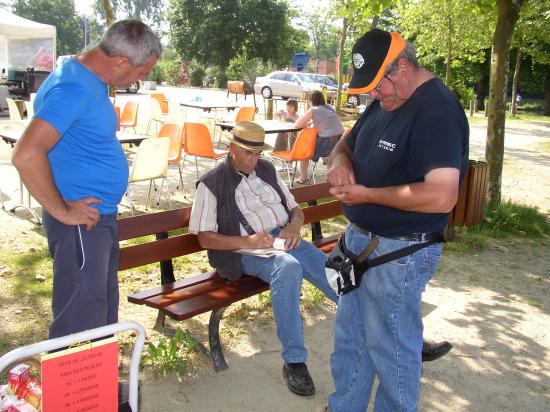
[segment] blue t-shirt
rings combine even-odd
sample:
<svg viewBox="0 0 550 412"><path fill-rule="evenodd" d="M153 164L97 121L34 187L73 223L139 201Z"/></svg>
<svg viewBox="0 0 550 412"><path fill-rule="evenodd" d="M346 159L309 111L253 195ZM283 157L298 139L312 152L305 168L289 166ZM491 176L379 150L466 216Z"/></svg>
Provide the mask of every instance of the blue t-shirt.
<svg viewBox="0 0 550 412"><path fill-rule="evenodd" d="M71 59L51 73L38 90L35 101L35 117L44 120L55 128L61 136L55 146L49 151L48 156L55 184L62 197L67 200L76 200L90 196L94 196L102 200L97 206L101 215L116 213L118 205L127 187L129 169L121 146L116 137L117 117L108 95L108 87L93 73L75 59Z"/></svg>
<svg viewBox="0 0 550 412"><path fill-rule="evenodd" d="M357 183L369 187L376 188L400 185L423 181L426 174L433 169L450 167L459 169L461 178L465 173L468 162L468 148L469 126L463 109L458 101L440 80L433 79L423 83L402 106L393 111L383 111L378 101L373 102L358 121L344 140L353 152L352 161ZM446 213L432 213L412 212L374 204L363 204L352 206L344 206L345 213L349 220L362 228L384 236L402 236L417 233L441 231L445 227L448 217Z"/></svg>

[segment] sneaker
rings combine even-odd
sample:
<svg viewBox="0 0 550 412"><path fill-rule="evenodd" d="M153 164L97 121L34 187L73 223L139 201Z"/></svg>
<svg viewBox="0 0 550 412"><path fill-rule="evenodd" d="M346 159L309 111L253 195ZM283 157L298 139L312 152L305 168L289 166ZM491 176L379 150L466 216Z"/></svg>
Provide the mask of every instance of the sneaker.
<svg viewBox="0 0 550 412"><path fill-rule="evenodd" d="M290 391L300 396L311 396L315 394L315 386L305 363L285 363L283 367L283 375L288 387Z"/></svg>

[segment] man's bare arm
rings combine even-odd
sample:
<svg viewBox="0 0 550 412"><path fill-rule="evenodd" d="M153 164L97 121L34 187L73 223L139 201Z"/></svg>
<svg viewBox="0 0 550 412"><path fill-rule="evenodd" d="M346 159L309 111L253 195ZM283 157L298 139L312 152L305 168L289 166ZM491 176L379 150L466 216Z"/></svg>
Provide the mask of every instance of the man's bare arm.
<svg viewBox="0 0 550 412"><path fill-rule="evenodd" d="M349 205L366 204L377 204L391 207L402 210L431 213L449 213L457 202L459 183L459 170L455 168L436 168L426 174L424 182L379 188L369 188L362 185L345 185L331 188L330 191L344 203Z"/></svg>
<svg viewBox="0 0 550 412"><path fill-rule="evenodd" d="M49 151L58 141L60 136L56 129L46 122L40 119L33 119L15 146L12 157L12 161L19 173L21 178L31 194L51 215L63 223L69 225L85 224L88 229L93 228L99 219L99 210L89 204L101 202L96 197L89 197L74 201L66 201L62 199L54 183L49 161L47 156Z"/></svg>

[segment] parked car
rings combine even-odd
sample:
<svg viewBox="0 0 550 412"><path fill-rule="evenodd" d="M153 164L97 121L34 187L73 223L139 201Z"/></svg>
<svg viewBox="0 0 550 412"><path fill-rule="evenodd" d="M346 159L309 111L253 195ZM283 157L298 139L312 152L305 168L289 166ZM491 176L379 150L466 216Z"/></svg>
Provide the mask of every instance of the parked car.
<svg viewBox="0 0 550 412"><path fill-rule="evenodd" d="M137 79L127 87L126 88L122 87L117 87L117 90L123 90L129 93L136 94L140 88L140 83ZM56 63L56 67L57 67L63 64L75 56L73 55L62 55L57 58Z"/></svg>
<svg viewBox="0 0 550 412"><path fill-rule="evenodd" d="M310 92L316 90L320 90L325 84L318 82L311 77L310 74L298 72L276 71L262 77L257 77L254 86L255 93L260 94L265 98L270 98L274 96L279 96L283 98L287 98L292 97L297 98L301 98L303 92Z"/></svg>
<svg viewBox="0 0 550 412"><path fill-rule="evenodd" d="M346 102L351 105L353 106L357 106L362 105L368 106L372 101L369 94L367 93L356 95L358 94L347 94ZM342 87L342 90L347 93L349 83L345 83Z"/></svg>
<svg viewBox="0 0 550 412"><path fill-rule="evenodd" d="M328 75L314 74L309 74L318 82L324 84L328 87L332 87L336 90L338 86L338 84L337 80L333 77Z"/></svg>

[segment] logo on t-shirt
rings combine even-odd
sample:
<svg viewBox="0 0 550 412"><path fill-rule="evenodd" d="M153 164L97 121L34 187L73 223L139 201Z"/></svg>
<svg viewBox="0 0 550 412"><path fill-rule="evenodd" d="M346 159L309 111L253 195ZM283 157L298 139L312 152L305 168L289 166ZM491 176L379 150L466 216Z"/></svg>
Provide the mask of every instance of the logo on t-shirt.
<svg viewBox="0 0 550 412"><path fill-rule="evenodd" d="M395 143L391 143L384 140L380 139L378 145L379 148L392 152L393 152L396 147L396 145Z"/></svg>

